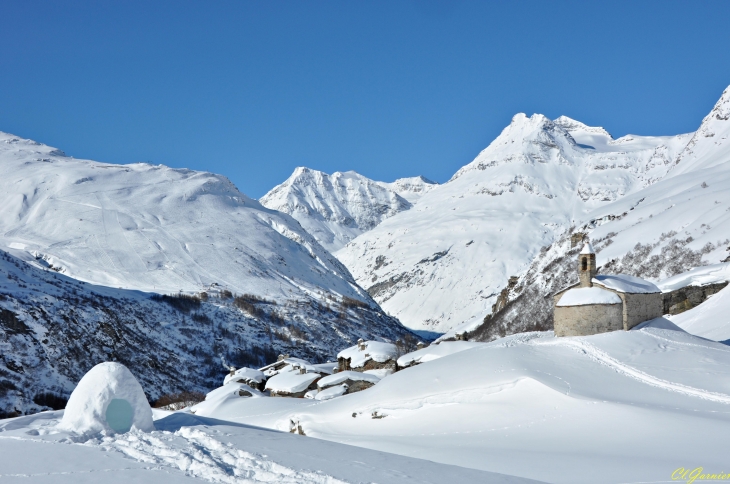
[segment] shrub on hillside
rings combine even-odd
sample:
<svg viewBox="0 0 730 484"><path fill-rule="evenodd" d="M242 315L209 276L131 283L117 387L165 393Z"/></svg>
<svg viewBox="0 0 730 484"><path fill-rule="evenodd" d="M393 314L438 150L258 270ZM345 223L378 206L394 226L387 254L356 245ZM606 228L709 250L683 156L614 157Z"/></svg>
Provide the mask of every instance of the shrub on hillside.
<svg viewBox="0 0 730 484"><path fill-rule="evenodd" d="M183 313L188 313L192 310L200 308L201 304L200 298L196 295L189 295L178 293L179 294L167 295L160 295L156 294L151 297L152 300L166 303Z"/></svg>
<svg viewBox="0 0 730 484"><path fill-rule="evenodd" d="M205 400L205 395L200 392L191 392L186 391L178 393L164 395L154 402L153 407L168 410L179 410L199 403Z"/></svg>

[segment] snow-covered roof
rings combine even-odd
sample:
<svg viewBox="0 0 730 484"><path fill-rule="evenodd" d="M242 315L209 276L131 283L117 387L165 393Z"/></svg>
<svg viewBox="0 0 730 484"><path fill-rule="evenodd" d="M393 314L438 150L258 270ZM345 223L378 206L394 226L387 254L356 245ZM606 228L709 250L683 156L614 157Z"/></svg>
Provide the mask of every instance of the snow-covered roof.
<svg viewBox="0 0 730 484"><path fill-rule="evenodd" d="M598 275L591 281L595 284L598 284L609 289L624 293L639 294L647 294L660 292L659 288L654 284L641 278L622 274L617 275Z"/></svg>
<svg viewBox="0 0 730 484"><path fill-rule="evenodd" d="M362 351L357 344L338 353L337 358L351 358L350 367L357 368L362 366L369 360L373 360L382 363L395 358L397 351L395 344L373 341L368 341L364 343L366 348Z"/></svg>
<svg viewBox="0 0 730 484"><path fill-rule="evenodd" d="M328 363L310 365L316 372L323 373L330 375L335 371L337 367L337 363L327 362Z"/></svg>
<svg viewBox="0 0 730 484"><path fill-rule="evenodd" d="M233 375L227 375L224 380L224 385L231 381L236 381L240 379L247 381L254 381L257 383L259 383L266 379L266 377L263 372L252 368L243 367L235 371Z"/></svg>
<svg viewBox="0 0 730 484"><path fill-rule="evenodd" d="M663 292L667 292L688 286L702 286L715 283L730 281L730 263L720 263L696 268L684 273L676 275L658 283L659 289Z"/></svg>
<svg viewBox="0 0 730 484"><path fill-rule="evenodd" d="M314 399L319 401L332 399L341 396L345 394L348 388L347 385L342 384L333 386L318 392L314 397Z"/></svg>
<svg viewBox="0 0 730 484"><path fill-rule="evenodd" d="M557 307L590 305L599 304L618 304L622 302L619 296L612 292L596 287L588 288L577 288L569 290L564 294L556 305Z"/></svg>
<svg viewBox="0 0 730 484"><path fill-rule="evenodd" d="M263 372L269 369L282 363L292 365L296 364L305 365L312 365L307 361L299 358L293 357L288 357L282 360L278 360L259 369L259 370Z"/></svg>
<svg viewBox="0 0 730 484"><path fill-rule="evenodd" d="M316 380L321 377L319 373L309 373L301 374L297 371L288 371L290 372L279 373L268 380L265 388L274 391L278 392L297 393L305 390Z"/></svg>
<svg viewBox="0 0 730 484"><path fill-rule="evenodd" d="M379 382L381 378L375 375L361 372L351 371L344 371L322 378L318 383L319 388L325 388L345 382L346 380L359 381L366 381L374 384Z"/></svg>
<svg viewBox="0 0 730 484"><path fill-rule="evenodd" d="M390 368L379 368L381 369L377 369L367 370L362 373L373 375L377 377L382 380L384 378L394 373L394 369Z"/></svg>
<svg viewBox="0 0 730 484"><path fill-rule="evenodd" d="M594 248L590 242L591 241L586 241L581 251L580 252L581 255L588 254L595 254Z"/></svg>
<svg viewBox="0 0 730 484"><path fill-rule="evenodd" d="M464 341L445 341L435 345L431 345L427 347L407 354L400 357L397 361L398 367L403 367L408 366L414 363L423 363L441 358L448 355L476 347L485 345L483 343Z"/></svg>

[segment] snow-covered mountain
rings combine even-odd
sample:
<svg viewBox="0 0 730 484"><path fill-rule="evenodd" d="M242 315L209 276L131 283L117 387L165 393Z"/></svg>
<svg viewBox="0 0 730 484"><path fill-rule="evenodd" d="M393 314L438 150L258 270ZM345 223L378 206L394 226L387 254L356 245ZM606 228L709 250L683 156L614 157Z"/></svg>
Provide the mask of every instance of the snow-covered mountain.
<svg viewBox="0 0 730 484"><path fill-rule="evenodd" d="M484 318L509 277L523 272L543 246L548 246L567 228L584 220L591 211L641 190L665 176L693 134L662 137L625 136L616 140L602 128L590 127L564 116L552 121L541 115L518 114L496 139L470 163L459 170L450 181L427 192L411 210L395 215L353 241L336 253L357 279L385 309L411 328L443 331L474 318Z"/></svg>
<svg viewBox="0 0 730 484"><path fill-rule="evenodd" d="M730 134L730 87L728 87L711 111L703 120L699 128L685 148L676 159L675 166L670 174L672 176L703 168L709 168L728 161L730 150L728 138Z"/></svg>
<svg viewBox="0 0 730 484"><path fill-rule="evenodd" d="M198 292L213 286L279 300L307 297L319 293L333 293L367 302L370 298L354 282L347 269L326 251L290 216L268 209L243 194L225 177L209 173L144 164L116 165L70 158L54 148L4 133L0 134L0 248L27 254L73 278L102 285L162 293L179 292Z"/></svg>
<svg viewBox="0 0 730 484"><path fill-rule="evenodd" d="M376 226L384 220L398 213L411 208L412 203L436 184L421 177L399 179L392 183L376 182L353 171L344 172L336 172L331 175L319 171L299 166L285 182L275 187L260 199L261 204L271 209L286 213L298 220L303 227L327 249L333 252L341 248L351 240Z"/></svg>
<svg viewBox="0 0 730 484"><path fill-rule="evenodd" d="M340 348L352 345L360 338L399 339L406 330L374 306L368 307L353 300L325 298L319 304L316 299L285 300L259 299L251 295L233 297L220 290L209 291L198 298L160 296L80 282L50 269L41 269L0 250L0 416L37 411L60 402L60 408L81 376L97 363L116 360L129 367L138 378L151 402L165 394L183 391L207 391L216 386L227 370L225 364L259 366L274 361L279 353L303 357L316 361L333 360Z"/></svg>
<svg viewBox="0 0 730 484"><path fill-rule="evenodd" d="M147 164L115 165L69 158L57 149L0 132L0 346L0 412L32 410L35 396L48 391L59 397L68 396L69 386L92 365L109 359L123 361L139 375L152 399L157 397L152 388L168 391L203 388L224 369L220 360L248 359L262 364L282 353L307 356L316 361L334 357L340 347L354 344L359 337L395 340L408 331L383 312L364 290L358 286L346 268L289 216L266 208L239 192L224 176ZM164 294L185 293L186 297L168 297L155 301L142 292Z"/></svg>
<svg viewBox="0 0 730 484"><path fill-rule="evenodd" d="M414 203L420 199L425 193L438 186L438 183L432 181L422 176L417 176L398 179L393 182L376 182L379 184L393 191L411 203Z"/></svg>

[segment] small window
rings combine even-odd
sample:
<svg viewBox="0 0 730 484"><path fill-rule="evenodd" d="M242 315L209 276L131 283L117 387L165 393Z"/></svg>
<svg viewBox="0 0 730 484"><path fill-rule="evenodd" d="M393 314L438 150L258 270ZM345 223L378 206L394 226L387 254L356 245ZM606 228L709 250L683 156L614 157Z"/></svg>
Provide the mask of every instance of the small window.
<svg viewBox="0 0 730 484"><path fill-rule="evenodd" d="M587 270L588 262L586 257L583 257L582 260L581 270L584 271L586 271Z"/></svg>

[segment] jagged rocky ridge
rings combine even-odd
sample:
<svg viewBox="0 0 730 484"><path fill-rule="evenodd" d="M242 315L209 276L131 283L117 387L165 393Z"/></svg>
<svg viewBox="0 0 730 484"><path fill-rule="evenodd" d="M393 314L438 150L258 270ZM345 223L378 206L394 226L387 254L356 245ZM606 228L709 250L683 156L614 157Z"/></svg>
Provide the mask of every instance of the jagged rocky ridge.
<svg viewBox="0 0 730 484"><path fill-rule="evenodd" d="M344 172L336 172L331 175L304 167L298 167L286 181L271 190L258 201L266 207L291 215L324 247L332 252L339 250L351 240L376 226L384 220L400 212L410 209L413 203L437 184L422 177L403 178L391 183L377 182L352 171Z"/></svg>
<svg viewBox="0 0 730 484"><path fill-rule="evenodd" d="M0 250L0 417L61 407L83 374L96 364L105 361L118 361L128 366L141 383L151 402L165 394L183 391L208 391L218 386L227 369L225 365L257 367L274 360L281 353L299 356L315 362L334 361L338 350L352 345L360 338L375 338L393 341L404 337L407 332L397 321L383 314L378 307L354 299L322 293L320 298L267 300L251 295L232 295L220 290L208 291L202 299L191 296L164 296L94 285L78 281L48 269L39 269Z"/></svg>

